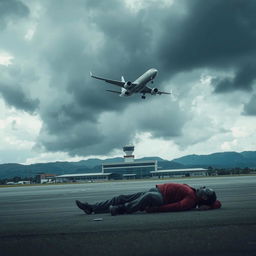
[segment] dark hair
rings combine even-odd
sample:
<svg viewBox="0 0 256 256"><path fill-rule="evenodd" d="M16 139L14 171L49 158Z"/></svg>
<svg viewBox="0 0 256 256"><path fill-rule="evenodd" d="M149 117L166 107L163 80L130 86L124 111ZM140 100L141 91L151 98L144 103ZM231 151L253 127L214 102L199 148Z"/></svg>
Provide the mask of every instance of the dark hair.
<svg viewBox="0 0 256 256"><path fill-rule="evenodd" d="M204 190L203 191L204 195L208 196L207 197L207 199L205 200L201 198L200 199L199 204L198 202L199 207L201 205L209 205L213 204L216 200L217 199L215 191L209 188L206 188L204 187L200 189Z"/></svg>

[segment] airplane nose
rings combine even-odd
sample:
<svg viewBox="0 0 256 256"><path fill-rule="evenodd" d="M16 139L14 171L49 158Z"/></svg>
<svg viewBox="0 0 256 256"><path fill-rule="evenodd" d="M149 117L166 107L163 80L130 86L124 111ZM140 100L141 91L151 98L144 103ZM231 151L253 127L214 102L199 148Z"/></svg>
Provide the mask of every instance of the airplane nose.
<svg viewBox="0 0 256 256"><path fill-rule="evenodd" d="M154 68L152 68L147 72L150 72L151 78L153 78L153 80L156 76L158 72L158 70Z"/></svg>
<svg viewBox="0 0 256 256"><path fill-rule="evenodd" d="M154 68L150 69L154 72L158 72L158 70Z"/></svg>

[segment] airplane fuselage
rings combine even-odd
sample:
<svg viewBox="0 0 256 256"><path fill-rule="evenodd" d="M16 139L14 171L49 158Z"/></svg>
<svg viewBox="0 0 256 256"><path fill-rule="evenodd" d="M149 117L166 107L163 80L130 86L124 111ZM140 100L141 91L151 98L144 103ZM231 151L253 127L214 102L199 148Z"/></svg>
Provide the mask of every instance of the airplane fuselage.
<svg viewBox="0 0 256 256"><path fill-rule="evenodd" d="M119 96L124 97L131 96L132 94L139 93L142 95L141 98L144 99L146 94L156 95L167 94L171 94L168 92L160 91L156 88L152 88L148 86L147 87L147 83L151 81L153 84L153 80L156 76L158 72L158 70L154 68L151 68L133 82L129 81L126 82L123 76L121 77L121 81L109 79L102 77L96 76L94 75L90 72L91 77L100 80L102 80L108 83L112 84L121 88L121 93L120 91L112 90L107 89L106 91L113 93L119 94Z"/></svg>
<svg viewBox="0 0 256 256"><path fill-rule="evenodd" d="M134 93L140 93L145 87L148 82L153 81L153 80L156 76L158 72L157 69L151 68L133 82L130 88L122 88L122 90L120 96L129 96L133 94Z"/></svg>

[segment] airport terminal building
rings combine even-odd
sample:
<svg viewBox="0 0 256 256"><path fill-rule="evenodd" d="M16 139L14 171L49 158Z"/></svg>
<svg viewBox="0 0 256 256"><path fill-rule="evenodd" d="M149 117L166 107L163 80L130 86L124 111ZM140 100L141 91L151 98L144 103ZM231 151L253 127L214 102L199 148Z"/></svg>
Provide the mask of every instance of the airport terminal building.
<svg viewBox="0 0 256 256"><path fill-rule="evenodd" d="M158 168L156 160L144 161L136 161L133 154L134 150L134 146L124 146L123 150L125 154L124 157L124 162L114 163L102 163L102 172L100 173L73 174L67 174L56 176L56 182L80 181L87 180L87 181L102 180L109 180L132 179L147 178L152 177L151 171L157 171Z"/></svg>
<svg viewBox="0 0 256 256"><path fill-rule="evenodd" d="M151 171L157 171L157 161L135 161L133 153L134 151L134 146L126 146L122 148L125 153L124 158L124 162L122 163L110 163L102 164L102 173L111 173L110 178L115 179L127 179L146 178L151 176Z"/></svg>
<svg viewBox="0 0 256 256"><path fill-rule="evenodd" d="M124 154L124 162L103 163L101 168L101 172L97 173L93 173L67 174L56 176L56 182L78 182L87 181L91 182L96 181L115 180L130 179L153 178L181 177L190 176L206 176L208 170L201 168L182 169L164 170L158 170L158 164L157 160L141 161L136 161L133 154L134 150L134 146L130 146L123 147Z"/></svg>
<svg viewBox="0 0 256 256"><path fill-rule="evenodd" d="M165 178L173 177L174 178L186 177L199 176L207 176L208 174L208 169L202 168L187 168L185 169L179 169L165 170L161 170L153 171L151 172L152 176L152 177Z"/></svg>

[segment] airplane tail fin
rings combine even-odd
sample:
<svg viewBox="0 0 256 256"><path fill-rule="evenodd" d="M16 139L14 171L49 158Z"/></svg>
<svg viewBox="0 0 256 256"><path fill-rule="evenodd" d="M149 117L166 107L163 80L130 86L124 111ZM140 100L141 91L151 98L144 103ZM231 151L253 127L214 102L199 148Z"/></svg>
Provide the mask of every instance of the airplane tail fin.
<svg viewBox="0 0 256 256"><path fill-rule="evenodd" d="M121 77L121 81L125 83L125 80L123 76Z"/></svg>

